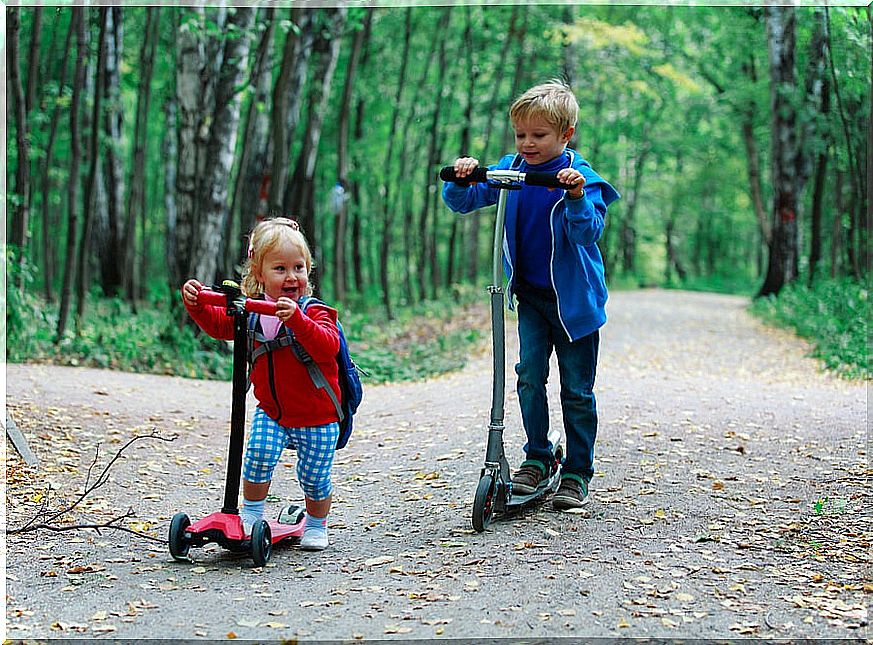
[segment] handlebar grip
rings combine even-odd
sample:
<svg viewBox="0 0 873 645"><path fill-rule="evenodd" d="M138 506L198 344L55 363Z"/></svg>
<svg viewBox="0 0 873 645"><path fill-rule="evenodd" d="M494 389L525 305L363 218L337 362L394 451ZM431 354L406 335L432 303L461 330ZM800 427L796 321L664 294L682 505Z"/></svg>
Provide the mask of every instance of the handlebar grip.
<svg viewBox="0 0 873 645"><path fill-rule="evenodd" d="M554 173L537 171L527 171L525 174L525 183L529 185L546 187L551 188L557 188L567 190L572 190L574 186L565 184L559 181Z"/></svg>
<svg viewBox="0 0 873 645"><path fill-rule="evenodd" d="M198 301L202 304L216 306L226 306L227 300L225 294L205 288L198 293Z"/></svg>
<svg viewBox="0 0 873 645"><path fill-rule="evenodd" d="M276 316L277 307L276 303L265 300L259 300L247 298L244 306L246 311L259 314L272 316ZM222 307L227 307L228 302L226 294L206 288L203 288L198 295L198 299L200 303L207 305Z"/></svg>
<svg viewBox="0 0 873 645"><path fill-rule="evenodd" d="M246 311L263 315L276 316L277 307L276 303L265 300L246 299L245 306Z"/></svg>
<svg viewBox="0 0 873 645"><path fill-rule="evenodd" d="M478 167L473 170L471 174L458 180L453 166L446 166L441 169L439 175L443 181L456 183L462 185L466 185L472 182L487 182L487 168L482 167Z"/></svg>

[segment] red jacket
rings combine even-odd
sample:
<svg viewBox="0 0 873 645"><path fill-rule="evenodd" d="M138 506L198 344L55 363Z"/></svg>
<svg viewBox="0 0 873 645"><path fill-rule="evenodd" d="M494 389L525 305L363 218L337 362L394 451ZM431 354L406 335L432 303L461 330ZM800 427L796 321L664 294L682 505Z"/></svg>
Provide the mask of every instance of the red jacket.
<svg viewBox="0 0 873 645"><path fill-rule="evenodd" d="M266 414L284 427L302 427L322 425L338 421L336 408L326 392L315 387L304 364L296 357L291 346L286 346L263 354L256 359L251 374L255 397ZM318 365L339 399L341 395L338 379L338 367L335 358L340 346L336 310L325 305L311 304L305 314L298 308L285 325ZM233 340L233 319L225 314L225 308L207 305L189 306L185 306L193 319L206 333L216 339Z"/></svg>

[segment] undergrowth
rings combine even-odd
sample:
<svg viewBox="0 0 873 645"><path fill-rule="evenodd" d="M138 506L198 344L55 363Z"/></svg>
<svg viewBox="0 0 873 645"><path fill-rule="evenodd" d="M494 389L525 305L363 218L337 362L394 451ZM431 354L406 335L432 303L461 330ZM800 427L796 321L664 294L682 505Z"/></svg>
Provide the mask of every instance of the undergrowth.
<svg viewBox="0 0 873 645"><path fill-rule="evenodd" d="M48 304L25 285L24 293L17 292L10 274L6 311L7 357L8 362L42 362L66 365L77 365L198 378L231 379L232 357L229 343L212 339L183 321L187 316L180 304L171 307L169 299L179 294L157 299L134 312L129 304L118 298L104 298L95 292L89 299L84 320L77 330L71 314L69 329L59 344L54 342L58 317L58 304ZM472 289L457 289L441 301L427 302L398 310L395 319L389 321L380 310L347 310L341 307L339 312L354 360L366 372L364 383L417 380L462 368L468 357L484 348L488 322L483 309L474 305L481 293Z"/></svg>

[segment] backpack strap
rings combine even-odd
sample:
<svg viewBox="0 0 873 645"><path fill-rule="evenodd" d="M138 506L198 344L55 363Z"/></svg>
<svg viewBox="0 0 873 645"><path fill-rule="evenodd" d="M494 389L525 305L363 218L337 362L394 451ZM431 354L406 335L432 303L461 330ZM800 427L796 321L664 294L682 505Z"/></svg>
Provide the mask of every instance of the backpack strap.
<svg viewBox="0 0 873 645"><path fill-rule="evenodd" d="M296 356L306 367L312 381L316 388L325 390L332 402L336 410L340 423L345 418L340 401L333 390L329 385L326 378L318 365L311 356L296 339L291 335L291 346ZM311 304L324 304L319 300L311 296L303 296L298 301L298 305L304 315Z"/></svg>
<svg viewBox="0 0 873 645"><path fill-rule="evenodd" d="M264 336L260 325L259 314L253 313L249 315L248 326L248 338L249 386L250 384L250 375L254 360L263 354L284 347L291 347L296 357L306 368L312 381L316 388L325 390L336 410L340 423L345 419L340 402L336 394L329 384L321 369L311 356L296 339L291 331L284 325L279 326L279 335L270 341ZM323 304L318 299L303 296L298 303L304 315L309 305L313 303ZM260 344L256 349L254 345L256 340Z"/></svg>

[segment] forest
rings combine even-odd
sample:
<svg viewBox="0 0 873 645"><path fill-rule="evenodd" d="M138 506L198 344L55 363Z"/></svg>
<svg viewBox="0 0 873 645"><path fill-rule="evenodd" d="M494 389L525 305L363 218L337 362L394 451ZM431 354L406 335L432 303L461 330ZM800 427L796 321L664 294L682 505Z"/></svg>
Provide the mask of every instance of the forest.
<svg viewBox="0 0 873 645"><path fill-rule="evenodd" d="M6 207L7 332L12 340L25 322L9 309L28 299L57 346L77 333L105 298L140 311L178 307L177 288L189 276L208 283L237 275L250 228L261 218L282 214L298 220L314 249L318 295L350 308L377 305L388 321L408 307L487 282L493 213L458 219L441 203L438 170L464 152L490 164L514 148L507 112L513 98L535 83L561 77L575 90L581 110L572 146L623 195L610 209L601 245L610 288L653 286L706 289L775 297L788 285L834 280L863 288L869 276L869 197L871 14L869 6L769 7L640 6L545 4L365 7L339 6L137 7L6 7L7 122Z"/></svg>

